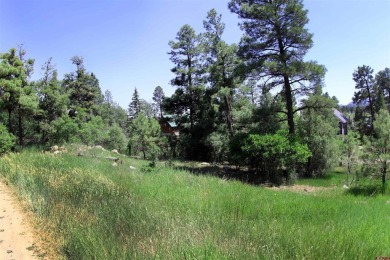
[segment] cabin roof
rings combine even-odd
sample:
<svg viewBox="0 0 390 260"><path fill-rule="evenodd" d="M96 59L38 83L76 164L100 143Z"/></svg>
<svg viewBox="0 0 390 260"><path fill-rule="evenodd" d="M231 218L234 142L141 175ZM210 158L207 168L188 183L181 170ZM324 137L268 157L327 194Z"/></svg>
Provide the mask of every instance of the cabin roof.
<svg viewBox="0 0 390 260"><path fill-rule="evenodd" d="M333 111L334 115L338 118L340 122L345 123L349 122L348 121L348 119L338 110L334 108Z"/></svg>

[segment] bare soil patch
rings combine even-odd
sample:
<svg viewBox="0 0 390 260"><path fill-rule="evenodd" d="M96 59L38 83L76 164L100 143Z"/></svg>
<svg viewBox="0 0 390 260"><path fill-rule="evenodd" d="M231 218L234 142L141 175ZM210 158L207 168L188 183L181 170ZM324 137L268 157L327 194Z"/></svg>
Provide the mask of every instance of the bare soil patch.
<svg viewBox="0 0 390 260"><path fill-rule="evenodd" d="M4 180L0 178L0 260L11 260L50 259L56 259L61 258L54 254L53 253L53 248L44 248L49 246L40 239L39 233L34 227L32 217L32 213L27 211L22 202L18 200L16 195Z"/></svg>
<svg viewBox="0 0 390 260"><path fill-rule="evenodd" d="M300 193L314 193L316 192L329 190L335 188L333 187L318 187L306 185L295 185L291 186L287 186L271 187L267 187L268 189L275 190L286 190L295 192Z"/></svg>

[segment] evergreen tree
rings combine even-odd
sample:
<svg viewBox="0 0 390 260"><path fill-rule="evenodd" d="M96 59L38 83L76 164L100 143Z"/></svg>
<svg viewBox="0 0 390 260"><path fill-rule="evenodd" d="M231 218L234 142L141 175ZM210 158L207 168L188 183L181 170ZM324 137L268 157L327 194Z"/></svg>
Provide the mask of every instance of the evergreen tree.
<svg viewBox="0 0 390 260"><path fill-rule="evenodd" d="M159 86L158 86L154 89L153 96L153 106L154 116L157 118L161 118L162 116L163 111L162 108L163 101L165 97L165 95L163 89Z"/></svg>
<svg viewBox="0 0 390 260"><path fill-rule="evenodd" d="M375 110L374 106L375 106L376 95L375 88L375 84L373 74L373 69L368 66L364 65L359 67L354 71L353 75L353 79L355 82L355 89L358 90L354 93L353 102L356 104L361 105L364 109L361 111L368 111L369 117L364 118L370 130L369 134L372 134L374 130ZM367 105L364 104L367 103Z"/></svg>
<svg viewBox="0 0 390 260"><path fill-rule="evenodd" d="M129 105L128 108L128 114L130 119L133 119L137 117L141 111L141 101L136 87L135 89L132 98L132 100Z"/></svg>
<svg viewBox="0 0 390 260"><path fill-rule="evenodd" d="M145 100L143 99L141 99L140 102L140 110L146 117L150 118L154 117L154 112L153 105Z"/></svg>
<svg viewBox="0 0 390 260"><path fill-rule="evenodd" d="M324 176L328 170L332 169L337 163L340 153L339 141L336 135L337 133L338 122L333 113L333 109L337 106L336 102L326 94L322 94L321 88L319 87L314 94L311 95L306 99L302 101L303 105L307 108L301 112L298 122L298 132L301 140L306 143L312 155L308 159L303 170L302 168L301 173L304 177L313 177Z"/></svg>
<svg viewBox="0 0 390 260"><path fill-rule="evenodd" d="M206 33L204 35L204 46L206 57L206 66L208 69L208 79L213 97L213 105L217 108L220 119L224 121L231 137L234 133L233 116L233 97L236 87L234 71L239 62L239 60L236 54L237 50L237 45L229 45L221 39L224 31L225 24L221 22L221 15L218 15L214 8L207 13L207 20L203 21L204 28L206 29Z"/></svg>
<svg viewBox="0 0 390 260"><path fill-rule="evenodd" d="M187 111L191 130L193 130L195 124L198 116L200 100L204 92L204 68L202 67L201 60L202 47L200 43L200 36L195 34L194 29L188 25L184 25L177 34L176 41L170 41L169 44L172 50L168 53L170 56L170 60L176 65L171 71L175 74L175 78L171 82L172 85L178 87L174 95L171 105L176 112L183 112L179 115L186 117Z"/></svg>
<svg viewBox="0 0 390 260"><path fill-rule="evenodd" d="M52 62L52 57L42 66L43 78L36 83L35 87L36 87L39 99L39 110L35 118L38 123L39 121L39 131L41 134L41 142L42 144L46 143L50 139L52 135L55 130L53 126L52 122L61 117L65 115L68 103L69 102L67 94L62 93L61 84L57 77L57 71L54 66Z"/></svg>
<svg viewBox="0 0 390 260"><path fill-rule="evenodd" d="M251 72L254 70L257 72L257 79L267 83L266 87L270 89L281 86L286 108L286 114L290 134L295 134L294 109L294 97L299 94L302 95L311 92L313 86L318 85L322 80L325 72L325 68L313 61L307 62L303 61L304 56L312 46L312 36L305 27L308 22L307 11L303 9L302 0L278 0L274 1L264 0L231 0L229 3L229 9L240 17L244 21L240 24L245 33L240 44L240 54L246 64L246 71Z"/></svg>
<svg viewBox="0 0 390 260"><path fill-rule="evenodd" d="M111 127L115 127L118 126L122 128L122 130L126 130L128 122L128 114L126 110L121 107L115 102L111 93L109 90L106 90L103 98L103 102L101 108L100 113L103 120L107 125Z"/></svg>
<svg viewBox="0 0 390 260"><path fill-rule="evenodd" d="M25 60L24 57L26 51L20 48L18 53L15 49L10 49L9 53L4 53L0 54L1 63L0 64L0 97L1 99L0 106L2 110L7 112L8 116L8 128L9 132L19 137L19 144L22 146L25 135L24 120L27 114L30 115L36 112L38 101L36 93L33 90L32 84L28 80L28 78L32 72L34 60L30 59ZM14 130L13 123L14 119L17 122L18 128Z"/></svg>
<svg viewBox="0 0 390 260"><path fill-rule="evenodd" d="M70 109L74 110L80 114L84 112L86 116L88 121L93 115L99 114L99 107L103 100L103 96L100 89L99 82L95 75L86 71L84 64L83 58L78 56L74 56L71 60L74 65L76 65L76 71L66 74L63 81L62 85L66 92L68 93L70 102Z"/></svg>
<svg viewBox="0 0 390 260"><path fill-rule="evenodd" d="M359 166L359 160L360 152L359 145L360 143L355 133L351 131L349 131L348 135L343 138L343 142L342 149L343 152L345 165L347 169L347 182L353 183L353 178L350 182L349 180L349 176L354 174Z"/></svg>
<svg viewBox="0 0 390 260"><path fill-rule="evenodd" d="M383 93L384 100L387 108L390 108L390 68L386 68L383 70L378 72L375 77L375 81L378 88L381 93Z"/></svg>
<svg viewBox="0 0 390 260"><path fill-rule="evenodd" d="M16 53L16 49L10 49L9 53L4 53L0 54L1 63L0 66L0 86L1 108L8 113L8 130L10 133L14 133L13 129L12 120L12 116L17 108L18 101L20 97L20 94L23 83L26 79L26 75L23 66L23 62L19 58Z"/></svg>
<svg viewBox="0 0 390 260"><path fill-rule="evenodd" d="M387 109L382 109L375 117L375 134L369 137L364 139L365 143L365 152L362 158L364 162L362 166L362 170L363 176L370 178L376 179L380 179L382 186L382 190L384 193L386 189L386 185L388 178L388 174L390 166L389 164L390 160L390 115Z"/></svg>
<svg viewBox="0 0 390 260"><path fill-rule="evenodd" d="M137 154L141 151L145 160L148 153L152 160L156 160L161 151L159 145L162 140L161 137L161 129L159 124L156 119L152 118L148 118L141 112L133 121L131 128L131 134L129 143L128 147L131 147L132 152Z"/></svg>
<svg viewBox="0 0 390 260"><path fill-rule="evenodd" d="M277 97L268 92L267 92L259 97L258 107L254 108L253 115L253 127L252 131L257 133L264 134L270 133L273 134L282 128L282 123L285 119L279 111L283 111L283 102Z"/></svg>

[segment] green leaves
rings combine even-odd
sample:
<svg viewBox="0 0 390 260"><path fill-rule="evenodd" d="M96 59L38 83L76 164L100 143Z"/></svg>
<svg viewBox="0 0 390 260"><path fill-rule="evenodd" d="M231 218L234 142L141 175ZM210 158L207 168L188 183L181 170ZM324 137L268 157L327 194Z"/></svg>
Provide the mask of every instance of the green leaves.
<svg viewBox="0 0 390 260"><path fill-rule="evenodd" d="M303 62L304 56L312 46L312 36L305 27L308 22L307 11L303 9L303 5L301 0L277 0L273 1L259 0L231 0L228 8L242 19L241 28L245 33L240 43L239 55L244 59L244 64L248 67L246 71L251 73L256 72L256 77L266 83L264 90L268 91L272 88L280 86L281 88L280 94L284 96L290 135L295 133L295 127L293 105L296 96L310 93L317 85L321 84L325 73L325 68L315 62Z"/></svg>
<svg viewBox="0 0 390 260"><path fill-rule="evenodd" d="M103 102L102 98L103 96L99 85L99 81L93 73L87 72L84 66L82 57L75 56L71 59L73 64L75 64L77 67L76 71L65 75L62 85L65 90L69 96L70 105L72 109L78 110L83 108L88 115L98 115L99 106L97 106Z"/></svg>
<svg viewBox="0 0 390 260"><path fill-rule="evenodd" d="M0 122L0 156L4 154L5 153L10 151L13 146L14 148L15 142L15 137L7 131L6 127L2 124Z"/></svg>
<svg viewBox="0 0 390 260"><path fill-rule="evenodd" d="M262 181L270 181L276 184L281 184L283 175L288 182L293 172L294 174L295 169L299 163L304 163L311 155L311 153L306 145L300 144L296 138L287 137L287 133L279 132L275 134L264 134L266 135L251 134L244 139L243 146L241 147L243 154L247 157L251 168L258 172L262 178Z"/></svg>
<svg viewBox="0 0 390 260"><path fill-rule="evenodd" d="M132 100L128 107L128 114L131 119L133 119L137 117L141 111L141 102L139 94L137 90L137 88L135 88L134 91L132 98Z"/></svg>
<svg viewBox="0 0 390 260"><path fill-rule="evenodd" d="M133 120L130 128L130 137L129 146L133 152L137 153L142 152L144 156L144 159L146 159L146 153L154 160L157 158L161 151L161 150L158 144L162 142L161 133L161 129L159 123L153 118L147 118L142 112L138 117Z"/></svg>

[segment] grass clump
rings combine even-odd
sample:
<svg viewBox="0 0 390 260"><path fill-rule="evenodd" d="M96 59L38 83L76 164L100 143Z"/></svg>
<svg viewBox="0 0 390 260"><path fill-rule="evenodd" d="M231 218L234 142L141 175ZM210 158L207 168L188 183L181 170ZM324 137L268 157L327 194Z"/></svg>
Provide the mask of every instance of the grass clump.
<svg viewBox="0 0 390 260"><path fill-rule="evenodd" d="M115 167L109 160L84 156L80 157L70 154L55 156L28 151L17 154L11 154L0 159L0 172L19 192L39 217L44 219L56 232L57 239L61 242L61 253L69 259L284 259L372 259L376 256L390 255L390 239L386 231L390 223L388 198L383 196L371 197L357 197L343 193L342 189L335 188L326 193L319 193L315 196L283 190L274 190L247 185L234 181L227 181L210 176L198 176L163 166L159 163L151 168L146 161L121 158L124 162Z"/></svg>

